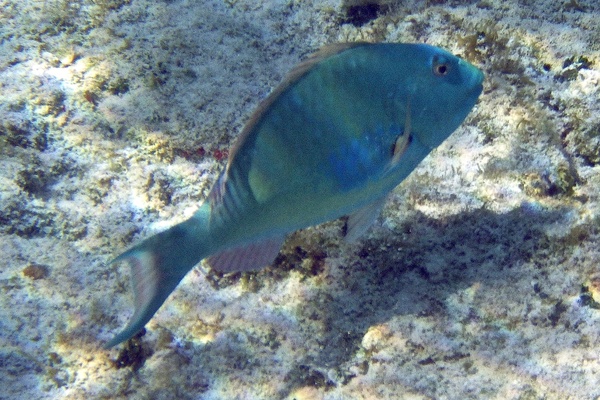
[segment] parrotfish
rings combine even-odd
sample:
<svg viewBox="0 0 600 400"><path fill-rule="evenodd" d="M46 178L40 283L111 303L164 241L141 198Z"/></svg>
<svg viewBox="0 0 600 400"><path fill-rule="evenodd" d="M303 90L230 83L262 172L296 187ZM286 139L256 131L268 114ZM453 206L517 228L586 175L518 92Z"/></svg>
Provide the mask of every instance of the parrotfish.
<svg viewBox="0 0 600 400"><path fill-rule="evenodd" d="M330 46L319 51L297 66L284 81L262 102L251 116L232 149L226 166L203 203L191 218L145 240L115 258L112 262L128 261L131 265L135 310L127 326L106 344L107 348L129 339L144 327L186 274L203 259L212 268L225 273L258 269L273 262L287 234L296 230L348 215L346 239L353 240L365 232L379 214L389 192L405 179L422 160L460 125L472 109L482 91L483 73L474 66L442 49L424 44L355 43Z"/></svg>

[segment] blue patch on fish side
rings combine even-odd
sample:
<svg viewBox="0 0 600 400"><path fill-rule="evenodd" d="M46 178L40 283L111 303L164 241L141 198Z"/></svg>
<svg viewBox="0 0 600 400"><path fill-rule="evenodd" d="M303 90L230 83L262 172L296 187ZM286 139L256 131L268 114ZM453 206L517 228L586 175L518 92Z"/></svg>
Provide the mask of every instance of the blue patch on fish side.
<svg viewBox="0 0 600 400"><path fill-rule="evenodd" d="M329 155L329 164L333 175L341 190L348 191L356 187L364 184L368 179L378 179L379 173L382 172L392 156L393 145L397 137L401 135L402 131L398 124L391 124L387 131L379 123L375 128L345 142Z"/></svg>

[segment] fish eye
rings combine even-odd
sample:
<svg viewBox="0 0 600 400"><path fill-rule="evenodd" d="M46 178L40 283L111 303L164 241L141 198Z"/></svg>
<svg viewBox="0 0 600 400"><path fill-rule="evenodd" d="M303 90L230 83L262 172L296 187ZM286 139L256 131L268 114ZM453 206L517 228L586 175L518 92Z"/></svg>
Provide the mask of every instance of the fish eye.
<svg viewBox="0 0 600 400"><path fill-rule="evenodd" d="M450 64L444 57L436 56L433 58L432 67L432 71L434 75L442 77L448 75L451 69L451 65Z"/></svg>
<svg viewBox="0 0 600 400"><path fill-rule="evenodd" d="M445 76L449 73L450 69L450 65L448 63L442 62L438 62L433 64L433 73L437 76Z"/></svg>

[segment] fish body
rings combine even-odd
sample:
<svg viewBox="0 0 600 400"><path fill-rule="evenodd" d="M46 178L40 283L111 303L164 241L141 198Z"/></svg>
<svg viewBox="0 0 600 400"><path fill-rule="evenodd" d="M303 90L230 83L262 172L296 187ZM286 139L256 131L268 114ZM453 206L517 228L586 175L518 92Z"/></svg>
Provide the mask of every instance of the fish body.
<svg viewBox="0 0 600 400"><path fill-rule="evenodd" d="M228 164L216 182L207 199L190 219L149 238L117 257L113 262L126 260L131 263L136 310L127 327L106 345L111 347L131 337L144 326L191 268L204 258L212 268L224 272L251 270L263 267L273 261L287 233L349 214L347 238L352 240L365 231L377 216L389 192L410 174L420 161L447 138L462 122L474 105L482 90L483 73L474 66L439 48L420 44L360 44L340 44L318 52L295 69L286 80L261 104L248 122L230 153Z"/></svg>

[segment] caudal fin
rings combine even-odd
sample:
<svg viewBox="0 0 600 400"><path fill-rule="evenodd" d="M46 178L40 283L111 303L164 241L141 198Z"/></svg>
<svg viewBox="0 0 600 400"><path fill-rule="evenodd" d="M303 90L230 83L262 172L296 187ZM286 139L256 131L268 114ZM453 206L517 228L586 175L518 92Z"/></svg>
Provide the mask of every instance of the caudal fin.
<svg viewBox="0 0 600 400"><path fill-rule="evenodd" d="M165 231L151 237L114 259L111 263L127 261L131 264L131 275L135 301L135 311L126 327L103 347L109 348L129 339L144 327L191 268L208 255L207 242L207 226L209 207L206 203L193 217Z"/></svg>

